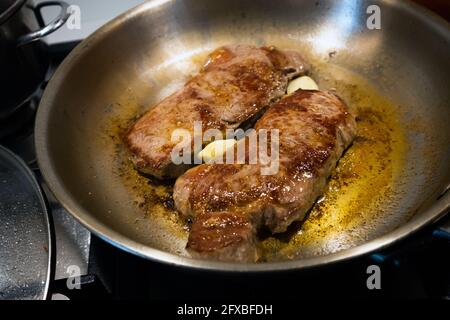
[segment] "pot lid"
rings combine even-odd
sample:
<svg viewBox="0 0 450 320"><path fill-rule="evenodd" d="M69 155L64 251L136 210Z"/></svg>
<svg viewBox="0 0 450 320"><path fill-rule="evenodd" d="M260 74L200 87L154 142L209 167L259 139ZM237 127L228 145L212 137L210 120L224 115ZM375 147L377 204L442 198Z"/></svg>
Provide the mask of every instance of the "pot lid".
<svg viewBox="0 0 450 320"><path fill-rule="evenodd" d="M48 292L50 277L51 248L50 233L50 226L46 203L43 195L34 175L24 162L10 151L0 145L0 300L23 300L45 299Z"/></svg>
<svg viewBox="0 0 450 320"><path fill-rule="evenodd" d="M15 13L18 9L20 9L22 5L27 1L25 0L1 0L0 3L0 24L1 24L10 18L11 15Z"/></svg>

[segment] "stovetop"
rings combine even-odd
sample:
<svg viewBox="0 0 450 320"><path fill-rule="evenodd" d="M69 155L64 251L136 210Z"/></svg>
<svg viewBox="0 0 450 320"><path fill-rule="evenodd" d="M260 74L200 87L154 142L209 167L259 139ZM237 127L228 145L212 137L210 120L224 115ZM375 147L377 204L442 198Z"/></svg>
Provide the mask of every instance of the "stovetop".
<svg viewBox="0 0 450 320"><path fill-rule="evenodd" d="M428 228L413 237L388 250L331 266L308 270L257 274L238 274L198 271L147 261L115 248L92 235L88 271L91 277L86 277L92 288L83 296L83 288L79 293L79 298L90 298L103 292L101 297L119 299L144 299L180 301L238 301L247 300L258 301L289 300L303 298L428 298L450 299L450 261L448 257L450 242L447 234L440 234L432 228ZM375 265L379 267L381 272L381 290L368 290L368 268Z"/></svg>
<svg viewBox="0 0 450 320"><path fill-rule="evenodd" d="M27 106L23 108L13 129L0 143L10 148L24 159L33 170L41 183L47 196L53 221L56 246L56 260L49 298L58 299L64 298L75 299L149 299L182 301L187 300L215 300L246 299L257 300L312 298L388 298L441 298L450 299L450 242L449 233L435 225L425 228L413 236L383 251L348 261L310 270L253 274L240 273L236 274L193 270L163 264L145 260L116 248L95 236L73 219L68 212L63 209L45 185L39 171L35 158L33 139L34 117L45 82ZM47 78L50 78L54 70L75 44L67 44L63 50L52 52L53 62ZM381 290L369 289L370 273L370 266L379 266L381 277ZM73 283L74 269L80 276L80 289L68 290L68 283Z"/></svg>

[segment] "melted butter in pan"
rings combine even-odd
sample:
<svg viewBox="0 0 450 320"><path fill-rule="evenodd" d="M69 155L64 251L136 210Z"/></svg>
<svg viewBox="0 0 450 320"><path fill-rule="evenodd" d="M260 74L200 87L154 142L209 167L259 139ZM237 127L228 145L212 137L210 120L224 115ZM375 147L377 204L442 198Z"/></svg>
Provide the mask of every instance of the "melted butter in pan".
<svg viewBox="0 0 450 320"><path fill-rule="evenodd" d="M321 89L334 89L348 104L357 116L358 134L353 144L340 160L330 180L324 195L311 210L306 220L302 223L295 223L285 234L265 236L261 239L262 260L268 261L298 258L331 253L358 245L378 235L377 227L389 214L386 205L395 198L397 181L403 168L407 146L404 129L401 124L394 104L387 100L362 78L344 70L339 71L342 75L339 80L330 75L336 75L336 70L324 70L316 69L312 76L318 82ZM115 163L116 171L135 200L135 204L141 208L151 223L157 221L175 237L186 240L188 233L187 224L178 215L173 205L172 192L174 181L162 182L139 174L128 159L128 154L124 147L122 137L141 109L133 102L120 106L120 114L113 118L107 130L116 145Z"/></svg>
<svg viewBox="0 0 450 320"><path fill-rule="evenodd" d="M384 98L364 80L347 73L344 81L327 80L322 82L322 87L335 88L337 93L342 96L357 116L357 136L352 145L340 160L331 177L326 191L313 208L304 222L293 225L286 234L267 237L261 241L265 260L305 257L332 253L358 245L378 235L379 229L388 214L388 204L396 196L398 180L404 167L405 156L408 148L404 129L399 120L395 105Z"/></svg>

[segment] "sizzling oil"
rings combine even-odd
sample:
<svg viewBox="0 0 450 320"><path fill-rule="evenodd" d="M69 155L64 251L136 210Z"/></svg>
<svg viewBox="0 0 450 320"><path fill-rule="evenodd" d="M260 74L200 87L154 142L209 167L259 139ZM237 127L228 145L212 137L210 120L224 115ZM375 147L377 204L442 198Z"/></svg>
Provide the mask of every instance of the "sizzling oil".
<svg viewBox="0 0 450 320"><path fill-rule="evenodd" d="M382 221L388 213L382 209L392 198L396 189L397 180L403 167L407 146L404 129L400 124L396 106L378 93L370 83L347 70L334 67L318 65L312 75L318 82L321 89L335 90L346 101L357 117L357 136L352 145L340 160L330 179L327 190L312 209L303 223L296 223L284 234L261 238L262 261L268 261L325 254L334 252L357 245L372 237L371 230L375 220ZM133 168L123 144L123 135L131 123L143 109L136 101L130 101L119 108L120 113L112 118L107 130L116 147L115 166L125 185L135 200L135 204L141 208L149 222L155 219L164 224L176 238L187 239L187 224L179 216L174 208L172 199L173 181L164 183L141 175Z"/></svg>
<svg viewBox="0 0 450 320"><path fill-rule="evenodd" d="M330 179L327 189L310 212L304 222L293 226L286 235L268 237L261 242L265 260L277 260L285 258L304 257L331 253L354 246L371 238L371 229L375 224L375 220L382 221L389 212L384 211L385 204L390 201L397 189L396 185L404 166L407 143L405 132L399 120L395 105L378 93L370 83L347 70L337 69L331 70L317 72L320 87L335 90L347 103L357 116L357 135L352 145L340 160ZM326 76L333 71L333 75Z"/></svg>
<svg viewBox="0 0 450 320"><path fill-rule="evenodd" d="M150 224L156 222L165 229L169 230L172 235L178 238L187 238L187 225L179 216L174 207L172 195L174 181L163 182L141 174L135 169L133 164L129 159L129 154L124 145L123 140L124 136L131 124L135 121L142 109L138 104L132 102L118 107L122 111L117 115L111 118L107 128L108 136L113 140L115 147L114 167L116 175L120 176L121 180L131 194L136 206L140 208L144 214L143 218L148 220Z"/></svg>

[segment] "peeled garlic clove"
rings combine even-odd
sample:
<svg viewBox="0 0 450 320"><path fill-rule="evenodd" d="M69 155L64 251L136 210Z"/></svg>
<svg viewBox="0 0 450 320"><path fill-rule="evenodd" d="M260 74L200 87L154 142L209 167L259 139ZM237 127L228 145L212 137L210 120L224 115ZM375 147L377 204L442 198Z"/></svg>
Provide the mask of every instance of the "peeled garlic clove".
<svg viewBox="0 0 450 320"><path fill-rule="evenodd" d="M224 154L229 150L234 147L236 143L236 139L228 139L224 140L217 140L212 142L206 146L203 150L199 152L198 157L204 161L202 162L209 163L219 158L223 157Z"/></svg>
<svg viewBox="0 0 450 320"><path fill-rule="evenodd" d="M294 92L299 89L306 90L319 90L319 88L316 82L311 78L307 76L304 76L297 78L289 82L287 89L287 94L290 94Z"/></svg>

